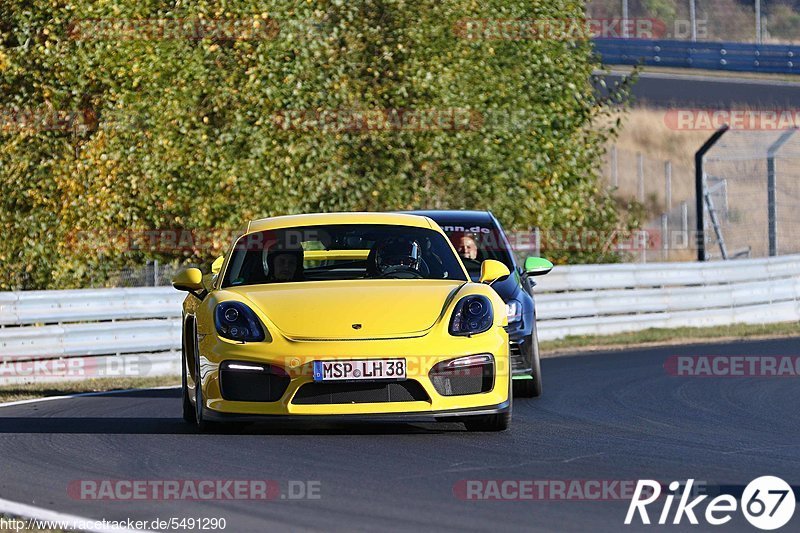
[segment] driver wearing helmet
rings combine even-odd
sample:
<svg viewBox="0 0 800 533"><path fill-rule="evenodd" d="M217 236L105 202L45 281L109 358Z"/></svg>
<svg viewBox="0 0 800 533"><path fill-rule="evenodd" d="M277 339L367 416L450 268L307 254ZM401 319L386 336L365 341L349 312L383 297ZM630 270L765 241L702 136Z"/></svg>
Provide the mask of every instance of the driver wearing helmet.
<svg viewBox="0 0 800 533"><path fill-rule="evenodd" d="M416 277L423 277L420 271L421 259L421 247L417 241L400 237L396 237L380 241L373 250L369 275L376 277L389 277L396 273L398 277L404 277L403 273L410 274Z"/></svg>

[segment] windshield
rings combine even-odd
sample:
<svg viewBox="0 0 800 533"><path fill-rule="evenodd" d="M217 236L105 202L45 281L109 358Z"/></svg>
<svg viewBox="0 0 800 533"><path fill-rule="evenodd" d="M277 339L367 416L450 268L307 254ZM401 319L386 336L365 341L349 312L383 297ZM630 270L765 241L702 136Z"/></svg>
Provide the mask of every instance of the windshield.
<svg viewBox="0 0 800 533"><path fill-rule="evenodd" d="M445 238L438 232L423 228L389 225L350 224L346 225L310 226L266 231L245 235L237 241L224 277L222 287L272 283L364 279L447 279L467 281L462 268Z"/></svg>
<svg viewBox="0 0 800 533"><path fill-rule="evenodd" d="M491 259L503 262L512 272L515 267L506 242L501 233L493 224L479 225L465 221L460 222L441 224L441 228L447 234L466 268L472 280L476 281L480 278L481 264L484 260Z"/></svg>

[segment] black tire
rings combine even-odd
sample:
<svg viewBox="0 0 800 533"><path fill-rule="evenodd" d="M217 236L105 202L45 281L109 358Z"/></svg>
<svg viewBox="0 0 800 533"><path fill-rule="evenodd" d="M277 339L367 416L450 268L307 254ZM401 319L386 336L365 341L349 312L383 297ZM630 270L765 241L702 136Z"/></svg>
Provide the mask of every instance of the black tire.
<svg viewBox="0 0 800 533"><path fill-rule="evenodd" d="M185 370L184 370L182 391L183 401L183 411L182 415L185 422L192 424L196 424L197 420L196 419L195 409L191 402L189 398L188 389L186 382Z"/></svg>
<svg viewBox="0 0 800 533"><path fill-rule="evenodd" d="M187 368L186 345L186 332L184 327L182 349L182 416L184 421L191 424L196 424L196 418L194 406L192 404L189 396L188 387Z"/></svg>
<svg viewBox="0 0 800 533"><path fill-rule="evenodd" d="M199 356L196 344L195 345L195 398L194 413L196 426L199 432L208 432L217 428L218 424L205 419L203 413L203 407L204 403L202 395L202 382L199 364Z"/></svg>
<svg viewBox="0 0 800 533"><path fill-rule="evenodd" d="M529 398L540 397L542 394L542 382L540 357L536 324L535 321L531 337L532 349L532 367L529 379L519 380L515 383L514 389L516 396L520 397Z"/></svg>
<svg viewBox="0 0 800 533"><path fill-rule="evenodd" d="M504 413L472 417L464 421L464 425L468 431L477 432L498 432L507 430L509 428L511 419L511 412L510 410Z"/></svg>
<svg viewBox="0 0 800 533"><path fill-rule="evenodd" d="M465 418L463 422L467 430L471 432L499 432L507 430L510 426L512 417L513 399L513 380L509 379L509 383L508 400L509 404L508 409L504 412L495 414L474 416Z"/></svg>

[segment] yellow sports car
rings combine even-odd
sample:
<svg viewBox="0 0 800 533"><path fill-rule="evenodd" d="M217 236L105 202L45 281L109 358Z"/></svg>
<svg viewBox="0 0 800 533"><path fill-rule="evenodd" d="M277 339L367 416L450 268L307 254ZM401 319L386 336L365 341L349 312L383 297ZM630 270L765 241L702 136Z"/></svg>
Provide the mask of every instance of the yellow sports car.
<svg viewBox="0 0 800 533"><path fill-rule="evenodd" d="M214 262L210 277L193 267L180 272L173 280L174 287L189 293L183 305L183 416L202 430L218 422L280 419L387 419L401 421L458 421L471 430L500 431L509 427L511 404L506 305L489 284L509 274L508 267L497 261L484 261L479 282L472 282L448 238L432 219L408 214L368 213L340 213L286 216L252 221L225 256Z"/></svg>

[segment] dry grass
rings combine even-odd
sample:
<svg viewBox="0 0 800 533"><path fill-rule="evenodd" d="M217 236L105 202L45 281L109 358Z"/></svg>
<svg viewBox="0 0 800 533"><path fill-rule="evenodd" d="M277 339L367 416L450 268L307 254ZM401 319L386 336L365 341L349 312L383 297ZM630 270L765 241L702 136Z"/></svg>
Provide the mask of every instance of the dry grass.
<svg viewBox="0 0 800 533"><path fill-rule="evenodd" d="M622 349L636 347L658 346L699 343L736 341L744 339L795 337L800 336L800 323L796 322L781 323L757 325L737 324L726 326L699 328L686 327L669 329L665 328L653 328L642 331L602 336L571 336L564 339L549 341L541 341L540 346L543 358L589 351Z"/></svg>
<svg viewBox="0 0 800 533"><path fill-rule="evenodd" d="M44 382L2 386L0 390L0 403L52 396L59 396L79 393L134 389L138 388L142 389L165 386L180 385L180 376L165 376L161 377L141 378L103 378L55 383L51 382Z"/></svg>
<svg viewBox="0 0 800 533"><path fill-rule="evenodd" d="M623 119L623 126L616 144L618 149L633 152L640 152L644 154L650 159L671 160L674 165L694 167L694 154L710 135L709 131L690 131L670 129L666 124L664 118L667 111L644 108L632 108Z"/></svg>
<svg viewBox="0 0 800 533"><path fill-rule="evenodd" d="M619 136L615 143L617 162L616 196L622 199L640 199L648 216L648 227L659 228L661 214L670 211L670 228L676 229L680 216L679 203L687 202L689 213L693 216L695 196L694 154L713 132L705 130L699 131L678 130L668 127L664 117L670 111L645 108L633 108L624 115ZM725 135L709 154L705 168L715 195L714 200L729 254L749 253L753 256L767 255L767 181L766 150L782 134L781 130L752 130L732 130ZM800 243L794 237L800 226L800 136L796 135L781 149L778 162L778 199L779 253L800 253ZM665 161L672 163L672 200L670 206L666 206ZM610 150L603 175L612 189L614 182ZM640 189L638 153L643 155L644 195ZM720 252L714 234L709 234L711 252L719 257ZM676 260L679 255L671 253L669 259Z"/></svg>

